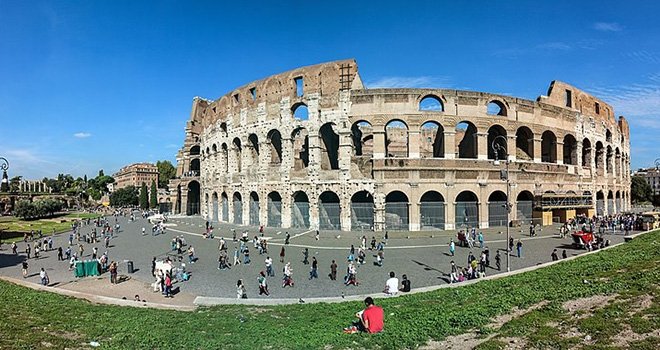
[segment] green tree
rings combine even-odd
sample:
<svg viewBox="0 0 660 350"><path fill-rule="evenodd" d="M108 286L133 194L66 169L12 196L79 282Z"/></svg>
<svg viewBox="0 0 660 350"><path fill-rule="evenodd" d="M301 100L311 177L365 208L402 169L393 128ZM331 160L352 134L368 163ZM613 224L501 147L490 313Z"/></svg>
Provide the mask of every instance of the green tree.
<svg viewBox="0 0 660 350"><path fill-rule="evenodd" d="M110 204L115 207L128 206L133 206L138 204L138 193L137 189L133 186L127 186L127 187L120 189L114 191L110 196Z"/></svg>
<svg viewBox="0 0 660 350"><path fill-rule="evenodd" d="M652 188L648 183L643 176L637 176L632 176L631 181L631 198L634 203L646 202L652 200Z"/></svg>
<svg viewBox="0 0 660 350"><path fill-rule="evenodd" d="M139 198L139 205L141 209L148 209L149 207L149 203L147 189L146 183L142 182L141 191L140 189Z"/></svg>
<svg viewBox="0 0 660 350"><path fill-rule="evenodd" d="M158 204L157 195L157 188L155 180L152 180L152 181L150 189L150 208L156 208Z"/></svg>
<svg viewBox="0 0 660 350"><path fill-rule="evenodd" d="M19 191L20 183L21 179L22 181L22 176L17 176L13 177L9 180L10 192L17 192Z"/></svg>
<svg viewBox="0 0 660 350"><path fill-rule="evenodd" d="M169 160L162 161L157 161L156 165L158 169L159 173L159 177L158 186L160 188L167 188L169 180L173 179L176 175L176 169Z"/></svg>

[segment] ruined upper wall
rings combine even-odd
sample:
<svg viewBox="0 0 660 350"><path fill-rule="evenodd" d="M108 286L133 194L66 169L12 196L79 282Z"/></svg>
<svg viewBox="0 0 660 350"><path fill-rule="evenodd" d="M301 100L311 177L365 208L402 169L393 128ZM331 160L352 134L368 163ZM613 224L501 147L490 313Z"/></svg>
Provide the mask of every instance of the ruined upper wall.
<svg viewBox="0 0 660 350"><path fill-rule="evenodd" d="M571 109L592 117L604 122L610 127L617 127L617 123L612 106L601 100L567 83L555 80L551 82L547 96L540 96L537 100L540 102L553 105L558 107Z"/></svg>
<svg viewBox="0 0 660 350"><path fill-rule="evenodd" d="M338 95L340 90L362 89L363 86L358 74L357 63L354 59L346 59L298 68L249 83L230 92L214 101L210 101L199 99L194 102L192 120L201 120L203 128L219 120L225 119L231 115L238 115L242 109L256 109L263 103L267 113L276 106L280 104L283 99L288 97L292 104L303 101L302 95L319 94L319 107L337 105ZM296 79L302 78L302 92L298 91L296 85Z"/></svg>

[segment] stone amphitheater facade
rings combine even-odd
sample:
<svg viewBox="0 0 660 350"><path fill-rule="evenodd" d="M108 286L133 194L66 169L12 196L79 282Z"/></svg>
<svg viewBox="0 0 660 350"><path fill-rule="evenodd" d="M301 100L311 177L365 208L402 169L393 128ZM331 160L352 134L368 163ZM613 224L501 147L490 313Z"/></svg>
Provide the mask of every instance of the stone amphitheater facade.
<svg viewBox="0 0 660 350"><path fill-rule="evenodd" d="M511 224L533 221L544 224L578 215L610 215L630 208L630 153L629 127L625 117L615 118L614 109L603 101L563 82L553 80L546 95L533 100L482 92L441 89L399 88L367 89L361 80L355 60L349 59L299 68L247 84L213 101L195 97L184 143L177 156L177 178L170 183L174 213L200 214L212 221L254 226L294 227L329 230L402 230L455 229L466 226L490 227L506 225L506 202L511 207ZM507 175L511 199L507 199Z"/></svg>

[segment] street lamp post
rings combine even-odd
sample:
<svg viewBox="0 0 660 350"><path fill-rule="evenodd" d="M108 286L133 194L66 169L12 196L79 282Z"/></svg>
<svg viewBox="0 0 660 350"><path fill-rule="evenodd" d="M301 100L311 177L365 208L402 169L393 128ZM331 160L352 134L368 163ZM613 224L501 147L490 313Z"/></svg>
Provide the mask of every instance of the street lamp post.
<svg viewBox="0 0 660 350"><path fill-rule="evenodd" d="M505 158L505 162L506 170L500 173L500 178L506 181L506 202L505 207L507 214L506 233L507 239L506 237L505 247L507 251L507 258L506 262L507 272L510 272L510 253L509 249L510 231L510 215L512 206L510 202L510 188L511 186L509 174L509 156L508 151L506 145L508 140L503 135L499 135L493 139L492 143L492 147L494 151L495 159L494 164L499 166L499 156L500 152L504 154ZM504 144L504 145L497 143L498 139L502 139Z"/></svg>
<svg viewBox="0 0 660 350"><path fill-rule="evenodd" d="M656 173L655 172L654 176L655 174L654 179L656 175L657 176L660 171L660 158L658 158L654 161ZM655 197L657 189L654 181L653 188L653 194Z"/></svg>
<svg viewBox="0 0 660 350"><path fill-rule="evenodd" d="M9 192L9 181L7 171L9 168L9 164L8 160L3 157L0 157L0 170L2 170L2 179L0 185L0 192Z"/></svg>

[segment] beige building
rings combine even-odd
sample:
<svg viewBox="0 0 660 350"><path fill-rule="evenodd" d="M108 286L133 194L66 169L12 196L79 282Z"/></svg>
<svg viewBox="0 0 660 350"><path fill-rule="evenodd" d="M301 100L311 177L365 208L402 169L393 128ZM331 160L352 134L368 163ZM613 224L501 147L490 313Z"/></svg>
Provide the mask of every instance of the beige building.
<svg viewBox="0 0 660 350"><path fill-rule="evenodd" d="M113 175L115 182L113 186L113 191L130 186L140 188L143 182L147 185L149 191L152 181L158 182L159 173L156 165L148 163L135 163L121 168L118 172Z"/></svg>
<svg viewBox="0 0 660 350"><path fill-rule="evenodd" d="M640 169L633 174L635 176L642 176L651 187L653 196L654 195L660 194L660 169L656 168L649 168L645 169Z"/></svg>
<svg viewBox="0 0 660 350"><path fill-rule="evenodd" d="M533 100L483 92L442 89L399 88L369 89L363 85L355 60L344 60L300 68L247 84L213 101L195 97L183 147L177 153L177 178L169 183L175 213L200 214L210 220L251 226L294 227L330 230L407 230L452 229L469 226L483 228L507 225L507 203L511 209L511 219L523 223L533 221L545 224L579 215L609 215L630 208L630 137L627 119L615 116L613 108L603 101L563 82L553 80L546 94ZM509 187L501 174L508 166Z"/></svg>

